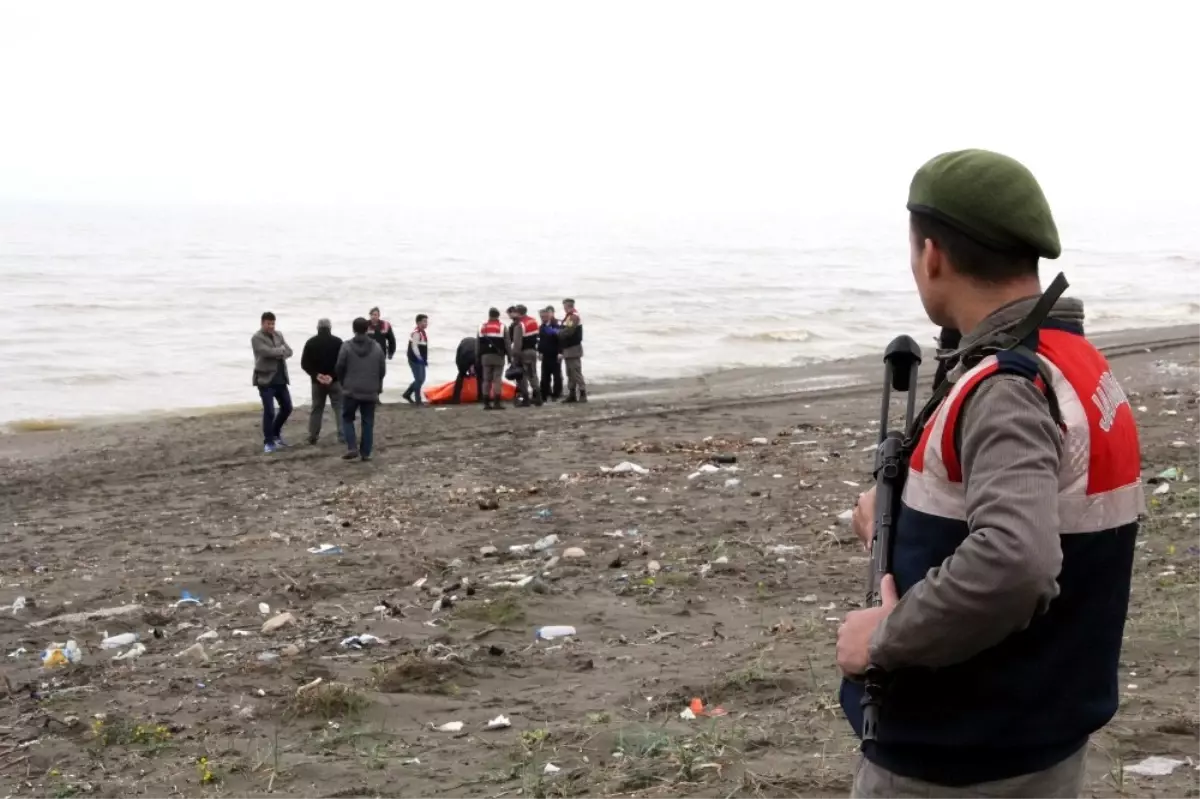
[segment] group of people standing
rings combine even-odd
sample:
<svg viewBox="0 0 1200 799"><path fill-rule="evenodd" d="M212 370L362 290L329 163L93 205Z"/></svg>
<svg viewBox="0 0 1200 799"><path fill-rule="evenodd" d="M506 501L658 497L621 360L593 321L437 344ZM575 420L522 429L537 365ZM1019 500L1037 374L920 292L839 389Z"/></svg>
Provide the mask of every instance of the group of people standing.
<svg viewBox="0 0 1200 799"><path fill-rule="evenodd" d="M541 323L530 317L524 304L508 307L509 325L501 323L499 310L493 308L476 335L462 340L455 355L458 372L452 402L460 403L465 379L474 376L477 381L477 396L487 410L500 409L505 362L509 363L508 377L518 384L518 406L539 405L562 397L562 369L566 366L568 389L567 402L587 402L587 391L581 368L583 329L573 299L563 300L563 321L556 319L553 305L540 310ZM311 378L312 402L308 428L308 443L316 444L320 434L325 406L331 404L337 424L337 440L347 446L344 460L371 460L375 409L381 396L388 361L394 358L398 347L394 329L374 307L367 318L359 317L352 322L353 338L345 341L333 334L330 319L319 319L316 334L304 344L300 368ZM277 327L274 313L262 313L260 329L250 338L255 361L253 384L258 390L263 409L262 424L265 454L287 447L281 432L293 409L287 361L294 353ZM413 379L401 397L417 407L424 404L422 393L428 366L428 315L419 313L405 349ZM361 436L355 437L355 417L361 418ZM541 380L537 379L539 359L542 365Z"/></svg>
<svg viewBox="0 0 1200 799"><path fill-rule="evenodd" d="M503 409L502 394L503 377L507 376L517 384L516 406L521 407L537 406L562 399L563 365L567 373L567 403L587 402L587 387L582 371L583 343L583 323L572 298L563 299L563 320L557 320L553 305L539 310L540 322L532 318L524 304L512 305L505 311L511 322L505 327L498 309L490 308L488 318L480 327L476 336L462 339L456 351L457 374L452 400L455 404L461 402L463 386L468 377L475 376L477 384L477 401L483 402L485 411ZM504 372L506 361L510 368Z"/></svg>
<svg viewBox="0 0 1200 799"><path fill-rule="evenodd" d="M370 461L372 452L374 414L382 389L388 356L371 333L371 323L361 316L352 322L353 338L346 342L333 334L330 319L319 319L316 334L306 342L301 359L301 368L311 377L312 397L308 442L315 445L319 436L326 402L331 405L338 423L337 440L348 447L343 459ZM250 338L255 360L253 382L259 392L263 410L262 425L265 454L288 446L282 437L282 429L293 409L290 393L287 362L294 352L277 329L274 313L266 312L261 316L261 328ZM361 417L361 436L355 436L355 417Z"/></svg>

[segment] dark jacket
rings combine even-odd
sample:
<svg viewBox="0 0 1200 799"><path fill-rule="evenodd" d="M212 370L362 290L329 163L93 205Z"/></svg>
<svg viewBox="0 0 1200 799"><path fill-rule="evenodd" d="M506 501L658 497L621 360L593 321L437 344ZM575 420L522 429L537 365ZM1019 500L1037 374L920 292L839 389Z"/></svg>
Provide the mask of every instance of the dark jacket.
<svg viewBox="0 0 1200 799"><path fill-rule="evenodd" d="M337 360L335 373L344 395L363 402L376 402L382 391L382 382L386 372L386 357L383 351L371 338L364 334L355 336L341 346Z"/></svg>
<svg viewBox="0 0 1200 799"><path fill-rule="evenodd" d="M465 374L475 367L476 361L476 337L468 337L462 339L456 350L455 362L459 372Z"/></svg>
<svg viewBox="0 0 1200 799"><path fill-rule="evenodd" d="M552 319L551 322L542 324L539 329L538 352L542 354L546 359L557 359L560 349L560 344L558 336L560 325L556 319Z"/></svg>
<svg viewBox="0 0 1200 799"><path fill-rule="evenodd" d="M318 375L335 376L338 356L344 341L327 330L319 330L317 334L307 341L302 352L301 365L302 370L315 380Z"/></svg>
<svg viewBox="0 0 1200 799"><path fill-rule="evenodd" d="M392 327L388 321L380 319L377 326L369 321L367 336L378 344L386 355L388 359L392 358L397 348L396 338Z"/></svg>

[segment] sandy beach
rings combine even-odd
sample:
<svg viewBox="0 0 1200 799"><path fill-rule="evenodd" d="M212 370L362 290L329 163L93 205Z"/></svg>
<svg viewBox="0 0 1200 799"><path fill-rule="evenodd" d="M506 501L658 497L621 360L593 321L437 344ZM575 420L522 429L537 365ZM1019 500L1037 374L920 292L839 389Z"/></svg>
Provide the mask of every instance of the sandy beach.
<svg viewBox="0 0 1200 799"><path fill-rule="evenodd" d="M882 365L874 358L791 369L747 369L592 393L593 403L484 414L479 407L418 410L394 404L379 409L374 463L343 463L328 414L321 444L303 446L304 408L284 428L293 449L263 457L255 412L82 423L70 429L0 434L0 523L5 531L0 605L24 607L0 611L7 697L0 714L0 796L577 796L828 796L848 793L858 746L837 705L836 624L861 602L867 559L839 516L870 483ZM1093 738L1085 796L1197 796L1198 670L1197 328L1193 326L1099 335L1139 420L1150 513L1141 533L1120 677L1122 707L1114 721ZM1127 768L1152 755L1187 761L1167 776L1138 777ZM40 652L72 639L81 650L80 662L45 669ZM103 637L136 632L146 651L115 661L135 646L101 649ZM542 625L573 625L574 636L537 641ZM347 638L368 634L379 639L358 649ZM934 369L927 361L921 378L924 397ZM698 698L696 719L680 716Z"/></svg>

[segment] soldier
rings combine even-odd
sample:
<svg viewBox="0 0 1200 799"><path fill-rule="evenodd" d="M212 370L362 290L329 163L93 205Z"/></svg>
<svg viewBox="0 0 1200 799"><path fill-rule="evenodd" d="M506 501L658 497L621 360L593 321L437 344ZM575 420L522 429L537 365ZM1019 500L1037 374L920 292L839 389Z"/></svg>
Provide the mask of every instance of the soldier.
<svg viewBox="0 0 1200 799"><path fill-rule="evenodd" d="M1105 359L1084 336L1082 303L1058 298L1066 284L1061 277L1042 295L1037 259L1059 257L1060 243L1048 203L1032 173L1011 158L979 149L940 154L917 170L909 191L911 267L922 303L932 323L962 332L959 362L914 425L912 451L895 527L892 572L882 581L883 606L850 612L838 632L837 659L843 673L842 706L854 730L862 736L862 676L869 662L886 674L875 736L864 742L852 794L861 797L1079 797L1089 736L1112 719L1118 704L1118 663L1128 602L1139 514L1145 509L1136 423L1126 398ZM869 545L874 515L874 490L861 496L851 521L856 534Z"/></svg>
<svg viewBox="0 0 1200 799"><path fill-rule="evenodd" d="M583 330L581 318L575 307L575 300L569 298L562 301L564 316L559 334L560 350L559 357L565 362L567 374L568 395L564 403L587 402L586 383L582 372L581 361L583 354Z"/></svg>
<svg viewBox="0 0 1200 799"><path fill-rule="evenodd" d="M513 315L512 359L521 366L521 376L518 382L518 391L520 396L519 407L528 407L531 403L536 406L541 406L543 402L537 375L537 361L540 327L537 321L528 315L527 306L518 304Z"/></svg>
<svg viewBox="0 0 1200 799"><path fill-rule="evenodd" d="M504 364L508 351L508 344L498 308L490 308L488 314L488 320L480 327L476 341L477 361L481 363L483 374L479 379L479 389L485 398L485 410L502 410L502 385Z"/></svg>
<svg viewBox="0 0 1200 799"><path fill-rule="evenodd" d="M484 395L482 385L482 369L478 362L476 340L476 336L462 338L457 348L455 358L457 374L452 395L451 404L460 404L465 381L469 376L476 380L476 402L484 402Z"/></svg>
<svg viewBox="0 0 1200 799"><path fill-rule="evenodd" d="M427 334L428 318L427 314L418 314L415 318L415 327L410 335L407 351L407 358L414 380L402 395L405 400L419 407L424 404L422 392L422 388L425 381L428 364L428 338Z"/></svg>

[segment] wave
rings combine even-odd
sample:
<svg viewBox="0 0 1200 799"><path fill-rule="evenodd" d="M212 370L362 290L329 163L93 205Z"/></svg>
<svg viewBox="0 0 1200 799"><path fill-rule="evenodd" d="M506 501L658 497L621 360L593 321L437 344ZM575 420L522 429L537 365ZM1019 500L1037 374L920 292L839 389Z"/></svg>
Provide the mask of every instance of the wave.
<svg viewBox="0 0 1200 799"><path fill-rule="evenodd" d="M769 343L802 343L811 341L822 340L821 336L807 329L792 329L790 330L778 330L740 333L732 333L723 338L728 341L745 341Z"/></svg>

